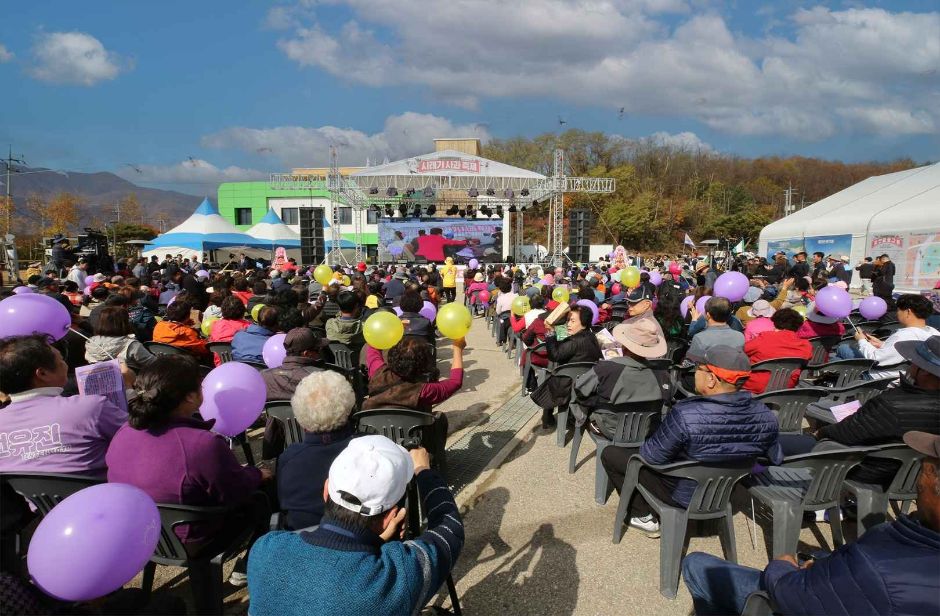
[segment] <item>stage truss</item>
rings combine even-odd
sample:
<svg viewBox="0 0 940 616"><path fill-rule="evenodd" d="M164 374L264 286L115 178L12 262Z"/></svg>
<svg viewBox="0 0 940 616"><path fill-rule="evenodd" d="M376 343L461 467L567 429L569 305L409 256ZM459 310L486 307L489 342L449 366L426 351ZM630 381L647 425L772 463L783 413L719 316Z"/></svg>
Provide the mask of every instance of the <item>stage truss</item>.
<svg viewBox="0 0 940 616"><path fill-rule="evenodd" d="M330 195L331 246L324 261L330 265L350 265L341 250L340 205L354 208L355 262L361 261L364 253L362 242L362 212L371 209L381 212L391 207L396 212L403 206L410 209L433 206L440 215L455 209L462 215L468 212L478 212L483 208L510 210L515 207L515 230L510 227L513 256L519 261L524 225L524 213L528 206L549 202L548 253L545 264L562 267L567 256L564 252L564 195L568 193L609 194L615 190L614 178L566 176L564 150L556 149L553 156L553 175L549 177L526 178L479 176L420 175L343 177L339 171L336 149L330 146L330 170L326 179L318 175L280 173L270 174L269 187L273 190L306 190L326 187ZM473 189L479 192L479 197L453 197L453 191L467 192ZM395 189L397 195L387 195L389 189Z"/></svg>

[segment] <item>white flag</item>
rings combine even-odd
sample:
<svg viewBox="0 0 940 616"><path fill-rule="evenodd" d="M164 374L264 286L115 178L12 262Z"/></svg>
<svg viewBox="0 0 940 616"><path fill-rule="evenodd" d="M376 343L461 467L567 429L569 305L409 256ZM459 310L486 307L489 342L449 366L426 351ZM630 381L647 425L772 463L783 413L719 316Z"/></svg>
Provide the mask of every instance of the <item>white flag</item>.
<svg viewBox="0 0 940 616"><path fill-rule="evenodd" d="M684 245L690 246L694 248L696 246L695 245L689 235L686 232L684 239Z"/></svg>

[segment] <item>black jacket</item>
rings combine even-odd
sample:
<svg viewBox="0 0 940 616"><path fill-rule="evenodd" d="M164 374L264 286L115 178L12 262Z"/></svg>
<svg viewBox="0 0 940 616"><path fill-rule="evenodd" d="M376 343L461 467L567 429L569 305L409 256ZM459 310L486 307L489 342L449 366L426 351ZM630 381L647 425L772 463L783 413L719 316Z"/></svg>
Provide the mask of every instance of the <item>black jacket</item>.
<svg viewBox="0 0 940 616"><path fill-rule="evenodd" d="M796 262L790 268L787 274L788 277L798 278L807 277L810 273L810 268L809 263L805 262Z"/></svg>
<svg viewBox="0 0 940 616"><path fill-rule="evenodd" d="M546 336L546 349L549 359L559 365L576 362L598 362L602 357L602 353L596 337L590 330L586 329L559 342L555 336Z"/></svg>
<svg viewBox="0 0 940 616"><path fill-rule="evenodd" d="M818 433L819 439L830 439L849 446L862 446L901 442L904 433L915 430L940 435L940 393L918 388L902 378L900 387L890 389L870 399L854 414L835 424L824 426ZM891 479L898 467L896 462L882 460L867 460L853 471L851 478L868 483L883 483Z"/></svg>

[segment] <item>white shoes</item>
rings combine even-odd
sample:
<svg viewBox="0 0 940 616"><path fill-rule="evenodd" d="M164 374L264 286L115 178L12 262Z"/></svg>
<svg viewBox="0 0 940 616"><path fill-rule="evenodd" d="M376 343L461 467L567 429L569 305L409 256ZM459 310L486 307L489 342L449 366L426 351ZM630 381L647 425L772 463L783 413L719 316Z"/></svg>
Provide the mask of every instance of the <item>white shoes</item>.
<svg viewBox="0 0 940 616"><path fill-rule="evenodd" d="M660 525L658 521L652 514L642 517L632 517L630 520L630 526L636 528L645 532L648 537L653 538L657 538L661 536Z"/></svg>

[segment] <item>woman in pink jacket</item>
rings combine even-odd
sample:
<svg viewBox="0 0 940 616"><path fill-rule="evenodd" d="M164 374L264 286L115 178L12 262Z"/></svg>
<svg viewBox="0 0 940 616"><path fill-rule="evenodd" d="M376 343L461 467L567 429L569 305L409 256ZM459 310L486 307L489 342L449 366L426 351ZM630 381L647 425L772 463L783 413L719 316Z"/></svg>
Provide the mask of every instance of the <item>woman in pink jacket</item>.
<svg viewBox="0 0 940 616"><path fill-rule="evenodd" d="M231 342L235 334L249 326L250 322L244 319L245 313L245 304L242 303L241 299L233 295L225 299L221 306L222 317L211 325L211 329L209 338L209 342ZM214 354L214 361L216 366L221 365L221 360L218 354Z"/></svg>

